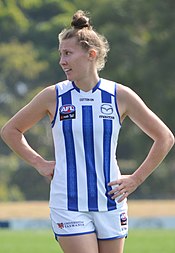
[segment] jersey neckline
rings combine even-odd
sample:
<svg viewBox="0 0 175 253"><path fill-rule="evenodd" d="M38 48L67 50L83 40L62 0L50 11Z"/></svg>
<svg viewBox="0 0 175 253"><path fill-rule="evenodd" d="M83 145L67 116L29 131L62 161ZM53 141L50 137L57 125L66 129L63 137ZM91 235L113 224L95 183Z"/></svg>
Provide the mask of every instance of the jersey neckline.
<svg viewBox="0 0 175 253"><path fill-rule="evenodd" d="M73 84L74 89L80 93L86 93L84 94L93 93L99 88L101 82L101 78L100 78L96 85L93 87L94 88L90 90L86 92L87 91L84 91L77 87L74 81L72 81L72 86Z"/></svg>

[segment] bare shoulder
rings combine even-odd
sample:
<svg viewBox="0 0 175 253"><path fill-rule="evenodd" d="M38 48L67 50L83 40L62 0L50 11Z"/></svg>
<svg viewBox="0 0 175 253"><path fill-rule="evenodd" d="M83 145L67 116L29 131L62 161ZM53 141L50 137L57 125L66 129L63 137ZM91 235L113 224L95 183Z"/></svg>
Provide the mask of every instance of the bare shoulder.
<svg viewBox="0 0 175 253"><path fill-rule="evenodd" d="M50 85L52 86L49 86L40 91L37 95L33 97L33 99L16 114L15 117L16 120L23 118L27 118L30 122L36 122L47 115L49 115L50 119L52 119L53 115L55 112L56 102L56 98L55 85Z"/></svg>
<svg viewBox="0 0 175 253"><path fill-rule="evenodd" d="M52 86L49 86L45 88L34 97L35 100L35 98L44 99L46 103L47 99L49 101L55 99L55 93L56 95L55 89L55 85L50 85Z"/></svg>
<svg viewBox="0 0 175 253"><path fill-rule="evenodd" d="M45 88L41 91L33 98L29 104L29 105L34 106L36 107L38 103L40 105L40 109L43 108L43 109L45 108L46 110L50 108L47 108L54 103L55 103L56 99L56 96L55 85L50 85L52 86L49 86Z"/></svg>
<svg viewBox="0 0 175 253"><path fill-rule="evenodd" d="M117 101L119 109L119 110L121 117L122 122L127 115L128 117L132 110L135 111L140 105L144 106L144 103L140 97L130 88L122 84L118 84L117 93Z"/></svg>
<svg viewBox="0 0 175 253"><path fill-rule="evenodd" d="M38 104L40 108L44 110L46 114L48 114L51 120L53 119L55 113L56 103L56 92L55 85L52 85L45 88L39 93L37 94L31 102L33 105L33 106L37 107L37 103Z"/></svg>
<svg viewBox="0 0 175 253"><path fill-rule="evenodd" d="M140 99L139 98L139 97L136 93L135 91L134 91L129 87L122 84L118 84L118 90L117 88L118 92L118 99L122 100L123 102L127 102L124 100L128 99L132 99L131 100L134 98Z"/></svg>

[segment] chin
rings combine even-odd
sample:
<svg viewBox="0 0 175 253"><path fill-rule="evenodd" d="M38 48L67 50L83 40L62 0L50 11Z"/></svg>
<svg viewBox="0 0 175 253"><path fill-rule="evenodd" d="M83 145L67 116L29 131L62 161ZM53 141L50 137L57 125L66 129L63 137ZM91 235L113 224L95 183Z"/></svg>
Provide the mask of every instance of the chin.
<svg viewBox="0 0 175 253"><path fill-rule="evenodd" d="M70 81L73 81L73 79L71 78L66 78Z"/></svg>
<svg viewBox="0 0 175 253"><path fill-rule="evenodd" d="M72 81L73 81L73 77L72 79L71 77L67 75L67 80Z"/></svg>

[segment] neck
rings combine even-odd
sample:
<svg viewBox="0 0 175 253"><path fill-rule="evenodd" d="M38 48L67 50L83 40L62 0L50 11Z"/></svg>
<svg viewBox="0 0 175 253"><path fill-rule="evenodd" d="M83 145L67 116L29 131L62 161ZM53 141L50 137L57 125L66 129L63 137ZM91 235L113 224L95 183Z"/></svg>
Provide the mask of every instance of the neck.
<svg viewBox="0 0 175 253"><path fill-rule="evenodd" d="M81 90L87 92L91 90L95 87L98 82L100 78L99 78L98 74L92 78L82 79L84 80L78 80L74 81L75 85Z"/></svg>

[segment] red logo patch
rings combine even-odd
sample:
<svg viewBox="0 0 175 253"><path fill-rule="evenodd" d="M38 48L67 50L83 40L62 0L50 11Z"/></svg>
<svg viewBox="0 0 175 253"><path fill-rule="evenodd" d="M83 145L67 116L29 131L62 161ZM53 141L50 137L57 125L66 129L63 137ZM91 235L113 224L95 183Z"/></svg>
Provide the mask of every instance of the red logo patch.
<svg viewBox="0 0 175 253"><path fill-rule="evenodd" d="M57 223L59 229L63 229L64 228L64 224L62 223Z"/></svg>

